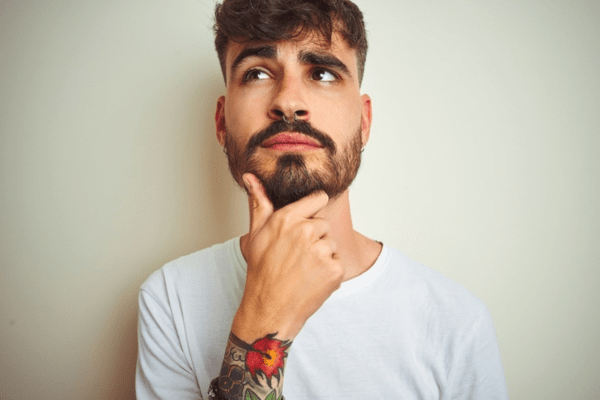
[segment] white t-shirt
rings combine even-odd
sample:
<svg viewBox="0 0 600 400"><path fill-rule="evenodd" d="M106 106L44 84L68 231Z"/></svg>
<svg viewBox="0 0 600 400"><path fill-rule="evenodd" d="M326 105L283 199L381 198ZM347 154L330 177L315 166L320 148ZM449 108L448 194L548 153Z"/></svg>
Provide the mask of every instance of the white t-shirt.
<svg viewBox="0 0 600 400"><path fill-rule="evenodd" d="M466 399L479 400L508 398L494 327L489 313L484 304L460 285L408 258L398 251L384 246L375 264L363 274L344 283L307 322L291 346L285 370L283 393L287 400L342 399ZM141 288L138 331L139 347L136 386L138 400L155 399L202 399L207 393L209 384L219 373L232 320L242 297L246 272L246 264L237 238L172 261L151 275Z"/></svg>

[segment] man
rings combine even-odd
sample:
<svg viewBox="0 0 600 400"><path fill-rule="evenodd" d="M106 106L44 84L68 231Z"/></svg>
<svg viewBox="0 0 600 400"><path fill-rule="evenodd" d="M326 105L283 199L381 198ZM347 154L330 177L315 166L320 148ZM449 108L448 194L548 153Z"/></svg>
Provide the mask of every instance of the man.
<svg viewBox="0 0 600 400"><path fill-rule="evenodd" d="M357 173L362 149L368 142L372 117L370 97L359 93L368 46L361 12L349 0L226 0L216 8L216 45L226 85L226 95L218 99L215 118L217 138L226 152L233 178L248 192L251 229L244 236L176 260L154 273L141 288L137 393L139 399L281 399L284 393L288 399L506 399L507 395L494 329L486 307L459 285L405 257L400 253L353 230L347 189Z"/></svg>

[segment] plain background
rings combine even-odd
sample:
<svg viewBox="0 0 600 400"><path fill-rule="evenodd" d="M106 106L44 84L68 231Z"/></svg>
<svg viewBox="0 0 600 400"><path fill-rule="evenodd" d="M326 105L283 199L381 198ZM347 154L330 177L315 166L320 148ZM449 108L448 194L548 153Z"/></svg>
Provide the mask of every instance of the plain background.
<svg viewBox="0 0 600 400"><path fill-rule="evenodd" d="M245 197L233 184L214 136L215 99L225 91L212 45L212 0L46 1L0 1L0 399L132 399L136 354L137 290L148 275L172 259L245 232L247 224ZM600 399L600 205L600 2L578 0L458 1L359 1L368 25L370 47L363 90L372 96L374 109L373 133L351 196L356 228L463 284L487 303L495 323L512 400Z"/></svg>

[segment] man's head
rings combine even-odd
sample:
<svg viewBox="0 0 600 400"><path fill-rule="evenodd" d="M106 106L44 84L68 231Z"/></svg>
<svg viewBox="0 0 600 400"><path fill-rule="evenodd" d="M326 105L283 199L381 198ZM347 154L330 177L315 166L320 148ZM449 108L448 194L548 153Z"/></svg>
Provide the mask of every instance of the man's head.
<svg viewBox="0 0 600 400"><path fill-rule="evenodd" d="M217 138L226 151L230 169L235 180L243 187L242 174L251 172L261 180L276 210L317 190L324 190L332 199L344 193L355 177L360 164L360 153L368 139L371 121L371 102L367 95L359 95L366 50L366 41L361 13L353 3L343 0L308 1L250 0L225 0L216 10L216 44L227 87L227 94L218 99L216 116Z"/></svg>
<svg viewBox="0 0 600 400"><path fill-rule="evenodd" d="M355 4L347 0L226 0L221 4L217 4L215 11L215 45L224 78L227 83L226 58L227 48L230 43L291 41L300 40L308 36L314 36L330 45L333 33L338 32L349 47L356 50L358 75L359 84L362 82L368 46L365 27L362 13Z"/></svg>

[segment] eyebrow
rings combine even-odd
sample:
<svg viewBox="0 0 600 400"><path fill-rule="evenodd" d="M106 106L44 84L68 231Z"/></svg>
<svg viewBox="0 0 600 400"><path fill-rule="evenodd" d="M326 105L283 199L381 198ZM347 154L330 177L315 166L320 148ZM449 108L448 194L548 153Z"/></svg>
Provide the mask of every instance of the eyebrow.
<svg viewBox="0 0 600 400"><path fill-rule="evenodd" d="M311 51L302 51L299 55L299 60L306 64L316 65L336 69L346 74L351 77L351 73L349 69L341 60L334 56L330 54L326 53L319 53Z"/></svg>
<svg viewBox="0 0 600 400"><path fill-rule="evenodd" d="M338 58L328 53L323 53L311 51L301 51L298 56L299 61L305 64L327 67L341 71L350 77L353 77L348 67ZM231 76L235 75L236 70L245 59L252 57L258 57L268 59L277 59L277 48L272 45L262 45L243 49L237 57L233 61L231 69Z"/></svg>
<svg viewBox="0 0 600 400"><path fill-rule="evenodd" d="M263 46L249 47L244 49L240 53L235 59L232 64L231 70L231 74L234 75L238 66L246 59L250 57L257 57L269 59L276 59L277 51L275 47L271 45L261 45Z"/></svg>

